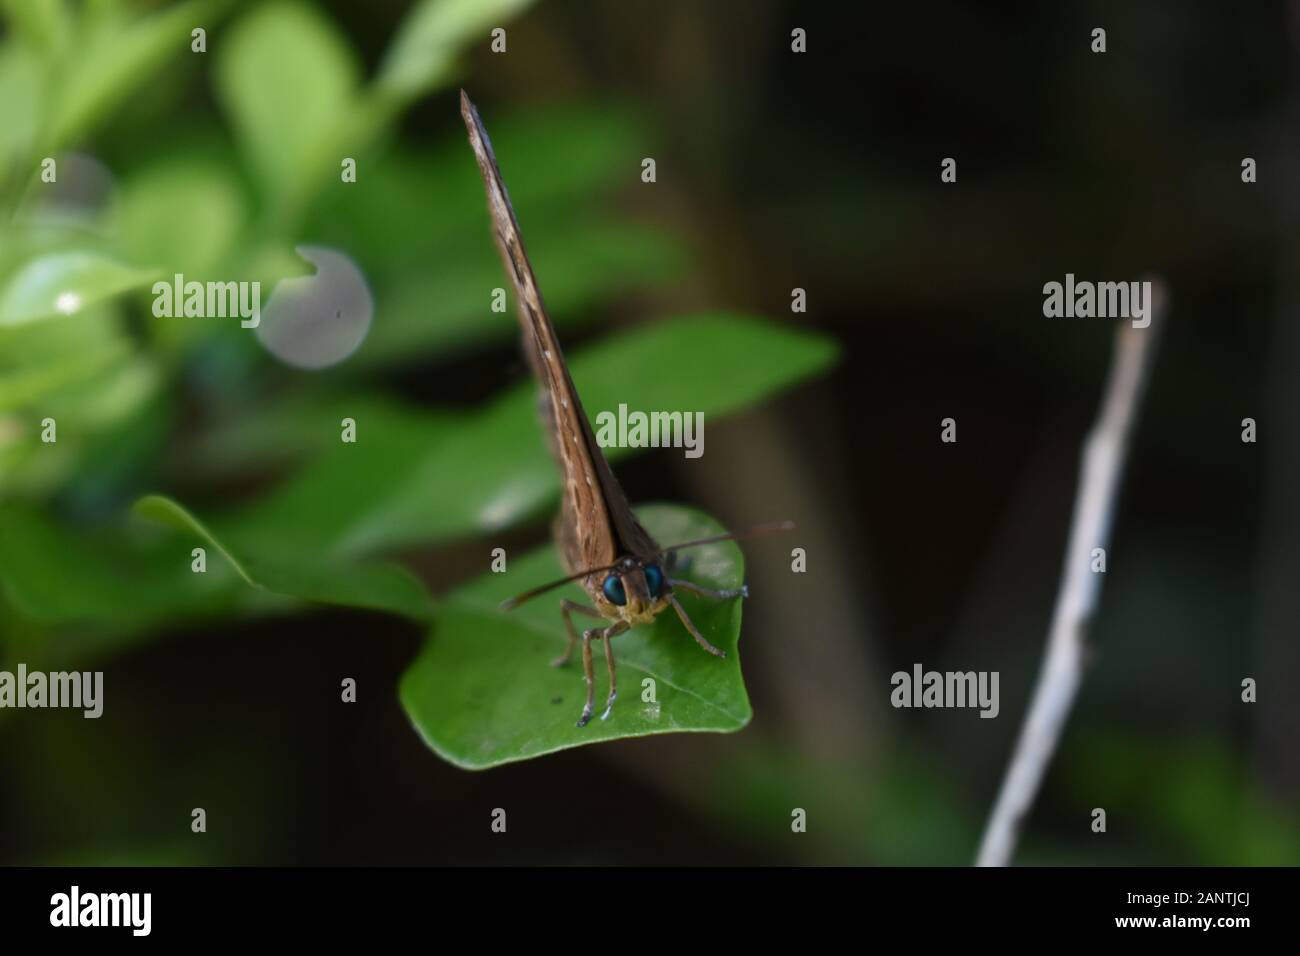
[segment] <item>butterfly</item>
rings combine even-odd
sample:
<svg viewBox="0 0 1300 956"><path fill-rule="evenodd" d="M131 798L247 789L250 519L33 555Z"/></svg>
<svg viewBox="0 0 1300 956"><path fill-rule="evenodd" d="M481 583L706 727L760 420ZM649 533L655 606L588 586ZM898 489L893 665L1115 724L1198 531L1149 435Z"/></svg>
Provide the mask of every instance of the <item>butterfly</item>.
<svg viewBox="0 0 1300 956"><path fill-rule="evenodd" d="M560 607L567 633L566 652L552 664L563 667L572 657L579 638L572 619L575 613L602 621L602 626L587 628L580 635L587 698L577 726L586 726L594 714L593 641L601 641L608 670L609 687L602 719L607 719L617 696L616 667L609 640L637 625L650 623L670 606L697 643L707 652L721 658L726 654L703 637L677 598L678 590L717 600L748 597L748 587L715 591L673 576L679 549L740 537L734 534L723 534L662 548L638 521L599 446L566 365L553 324L548 316L491 143L476 108L462 89L461 111L484 182L495 241L515 290L524 351L539 388L539 411L563 478L562 507L553 529L566 577L527 591L502 604L508 610L566 583L578 581L595 607L564 599ZM794 527L788 521L753 529L744 536Z"/></svg>

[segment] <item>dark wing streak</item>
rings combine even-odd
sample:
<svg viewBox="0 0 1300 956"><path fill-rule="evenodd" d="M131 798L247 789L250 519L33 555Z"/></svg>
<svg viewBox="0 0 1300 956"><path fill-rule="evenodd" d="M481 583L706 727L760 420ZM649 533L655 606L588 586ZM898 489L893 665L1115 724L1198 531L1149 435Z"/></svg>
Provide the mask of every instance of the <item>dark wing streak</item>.
<svg viewBox="0 0 1300 956"><path fill-rule="evenodd" d="M564 361L555 331L546 311L490 141L475 107L461 90L461 112L486 186L498 249L515 286L529 361L550 405L553 429L553 449L566 479L566 503L579 512L590 512L581 523L588 531L587 541L575 542L566 539L576 530L571 526L563 529L561 549L574 567L605 565L624 552L648 559L658 553L658 546L636 519L621 488L600 449ZM588 491L588 476L594 474L601 487Z"/></svg>

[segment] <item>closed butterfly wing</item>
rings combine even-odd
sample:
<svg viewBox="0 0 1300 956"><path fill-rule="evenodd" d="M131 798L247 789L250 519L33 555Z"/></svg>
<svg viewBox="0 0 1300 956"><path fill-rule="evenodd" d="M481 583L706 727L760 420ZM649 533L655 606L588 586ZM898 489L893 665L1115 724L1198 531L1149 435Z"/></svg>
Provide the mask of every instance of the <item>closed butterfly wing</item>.
<svg viewBox="0 0 1300 956"><path fill-rule="evenodd" d="M556 535L567 572L608 566L625 554L647 559L655 557L659 547L634 516L623 491L601 451L573 383L524 246L520 230L489 139L475 107L462 90L461 111L485 185L495 241L515 290L524 350L539 386L543 421L564 480L563 503Z"/></svg>

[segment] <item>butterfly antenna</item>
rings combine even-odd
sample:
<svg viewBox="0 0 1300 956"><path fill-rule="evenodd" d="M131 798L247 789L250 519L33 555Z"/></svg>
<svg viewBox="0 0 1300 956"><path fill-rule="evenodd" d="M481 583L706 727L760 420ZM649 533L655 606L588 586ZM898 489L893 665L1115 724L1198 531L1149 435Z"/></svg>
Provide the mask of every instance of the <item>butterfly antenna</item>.
<svg viewBox="0 0 1300 956"><path fill-rule="evenodd" d="M661 549L658 553L660 555L685 548L723 541L746 539L779 532L794 530L795 526L793 521L785 520L757 526L743 531L722 534L675 544Z"/></svg>
<svg viewBox="0 0 1300 956"><path fill-rule="evenodd" d="M730 540L746 539L779 532L794 530L795 526L793 521L786 520L757 526L740 532L732 532L679 543L663 548L657 554L659 555L689 547ZM500 606L502 610L509 611L534 598L561 586L593 574L614 569L619 563L587 569L526 591L502 602Z"/></svg>
<svg viewBox="0 0 1300 956"><path fill-rule="evenodd" d="M605 566L588 569L534 588L501 602L500 609L508 611L542 594L591 574L613 569L618 564L613 564Z"/></svg>

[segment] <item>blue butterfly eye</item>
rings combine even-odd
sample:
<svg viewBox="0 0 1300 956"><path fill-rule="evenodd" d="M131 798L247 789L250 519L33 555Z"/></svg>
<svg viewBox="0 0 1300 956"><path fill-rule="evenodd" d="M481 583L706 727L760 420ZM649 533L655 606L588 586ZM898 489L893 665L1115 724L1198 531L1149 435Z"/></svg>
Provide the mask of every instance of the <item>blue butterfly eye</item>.
<svg viewBox="0 0 1300 956"><path fill-rule="evenodd" d="M657 565L648 565L644 569L648 592L652 598L658 598L663 588L664 580L662 571Z"/></svg>
<svg viewBox="0 0 1300 956"><path fill-rule="evenodd" d="M627 600L624 586L620 577L615 574L610 574L603 583L602 589L605 596L610 602L616 605L625 605Z"/></svg>

